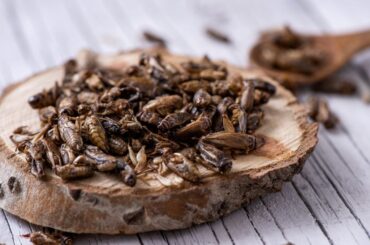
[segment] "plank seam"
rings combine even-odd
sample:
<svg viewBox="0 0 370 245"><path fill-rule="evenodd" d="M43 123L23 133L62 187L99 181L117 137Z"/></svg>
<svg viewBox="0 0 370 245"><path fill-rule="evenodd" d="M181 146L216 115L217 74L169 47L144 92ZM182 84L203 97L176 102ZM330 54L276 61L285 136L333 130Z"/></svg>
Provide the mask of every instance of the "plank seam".
<svg viewBox="0 0 370 245"><path fill-rule="evenodd" d="M167 237L162 230L161 232L160 230L160 233L163 239L166 243L167 244L169 245L170 243Z"/></svg>
<svg viewBox="0 0 370 245"><path fill-rule="evenodd" d="M331 178L327 173L327 170L323 168L319 162L320 162L328 168L328 167L323 160L320 155L314 156L317 154L313 154L312 157L315 161L313 161L316 166L323 171L320 171L323 173L329 182L333 187L335 191L344 204L360 226L364 230L370 240L370 235L369 233L362 222L351 208L349 204L339 190Z"/></svg>
<svg viewBox="0 0 370 245"><path fill-rule="evenodd" d="M16 12L14 9L13 5L13 1L5 1L5 5L8 21L9 22L12 27L11 29L14 36L15 41L18 48L21 52L21 56L25 59L30 67L32 67L32 64L36 64L37 63L33 55L32 54L31 50L27 43L23 32L17 17L13 18L11 22L10 20L10 16L17 16Z"/></svg>
<svg viewBox="0 0 370 245"><path fill-rule="evenodd" d="M348 138L351 142L356 150L366 163L370 165L370 161L365 155L361 149L359 147L350 134L347 129L343 124L341 124L339 125L342 130L344 133Z"/></svg>
<svg viewBox="0 0 370 245"><path fill-rule="evenodd" d="M95 47L99 49L101 48L101 46L97 38L93 33L90 28L90 23L83 17L83 13L79 9L71 7L69 4L65 4L67 12L71 18L72 19L74 19L77 27L79 31L88 37L86 40ZM73 12L75 13L77 12L75 11L80 12L80 14L73 14ZM65 2L68 3L68 1ZM91 42L92 40L92 44Z"/></svg>
<svg viewBox="0 0 370 245"><path fill-rule="evenodd" d="M140 245L144 245L144 244L139 234L136 235L140 244Z"/></svg>
<svg viewBox="0 0 370 245"><path fill-rule="evenodd" d="M207 224L211 230L217 242L217 244L220 244L220 242L217 235L216 234L216 233L210 223L207 223Z"/></svg>
<svg viewBox="0 0 370 245"><path fill-rule="evenodd" d="M295 190L300 198L301 199L308 210L311 216L314 218L315 222L318 226L322 232L323 233L330 244L333 244L333 242L324 226L313 211L312 207L311 207L306 199L302 194L299 189L296 185L292 180L292 185Z"/></svg>
<svg viewBox="0 0 370 245"><path fill-rule="evenodd" d="M253 222L249 215L249 212L248 211L244 206L243 209L245 211L246 215L248 218L248 219L251 223L254 230L261 241L263 245L264 244L265 245L266 243L266 241L265 241L260 233Z"/></svg>
<svg viewBox="0 0 370 245"><path fill-rule="evenodd" d="M310 180L309 181L309 177L305 175L305 174L301 172L300 175L308 184L316 196L319 197L319 194L316 189L312 184ZM327 207L332 211L337 219L340 220L340 219L337 215L336 211L330 206L332 205L324 205ZM314 165L313 168L317 173L319 172L315 167ZM321 201L320 197L319 200Z"/></svg>
<svg viewBox="0 0 370 245"><path fill-rule="evenodd" d="M297 6L303 10L303 12L307 12L310 13L306 16L309 18L310 18L313 23L318 27L324 26L324 30L326 30L330 29L330 25L329 24L321 14L316 10L316 6L311 3L311 2L304 0L300 1L293 1L296 5Z"/></svg>
<svg viewBox="0 0 370 245"><path fill-rule="evenodd" d="M306 181L313 191L315 195L317 195L319 198L319 195L316 189L312 184L308 177L304 176L302 172L301 175L301 177ZM327 205L327 206L334 214L338 221L338 223L342 223L340 222L344 219L342 219L337 216L337 214L331 206L332 205ZM352 234L353 238L356 242L358 244L356 239L353 233L349 228L348 231ZM356 220L356 218L350 213L353 219ZM317 173L317 170L314 166L314 168ZM345 209L348 210L348 209L345 205ZM361 229L362 231L362 226ZM348 219L347 217L346 219Z"/></svg>
<svg viewBox="0 0 370 245"><path fill-rule="evenodd" d="M289 240L286 235L283 229L279 223L278 223L276 218L271 211L262 198L259 198L259 199L263 205L266 209L267 211L271 216L273 220L273 221L278 228L280 230L283 237L288 243L289 241Z"/></svg>
<svg viewBox="0 0 370 245"><path fill-rule="evenodd" d="M222 218L220 219L223 226L233 245L235 245L235 242L230 232L229 231L229 230L226 225L225 226L224 219Z"/></svg>
<svg viewBox="0 0 370 245"><path fill-rule="evenodd" d="M8 219L6 215L4 210L2 208L1 210L2 212L6 222L9 228L10 233L12 238L13 244L15 244L15 240L14 235L12 230Z"/></svg>
<svg viewBox="0 0 370 245"><path fill-rule="evenodd" d="M340 152L332 142L328 136L327 133L324 133L320 135L325 138L332 149L336 154L344 165L346 166L347 170L363 184L364 183L360 180L349 166L348 162L345 160Z"/></svg>

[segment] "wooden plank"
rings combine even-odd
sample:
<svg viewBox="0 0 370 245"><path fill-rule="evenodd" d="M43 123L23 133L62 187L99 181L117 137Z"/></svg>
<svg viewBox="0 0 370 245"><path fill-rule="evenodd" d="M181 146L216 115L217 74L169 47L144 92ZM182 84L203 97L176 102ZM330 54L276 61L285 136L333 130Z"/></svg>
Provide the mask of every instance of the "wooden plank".
<svg viewBox="0 0 370 245"><path fill-rule="evenodd" d="M325 229L326 229L331 240L335 244L349 244L354 241L358 244L364 244L369 240L364 230L360 228L358 222L355 217L351 214L349 210L320 170L316 168L317 163L311 158L304 169L301 174L296 177L293 182L295 187L304 201L311 207L313 213L318 217L320 217L320 221Z"/></svg>
<svg viewBox="0 0 370 245"><path fill-rule="evenodd" d="M273 215L269 211L261 200L260 198L255 200L244 208L247 213L247 215L253 226L259 233L263 240L265 244L284 244L289 242L285 235L282 231L281 227L279 227Z"/></svg>
<svg viewBox="0 0 370 245"><path fill-rule="evenodd" d="M265 243L261 235L257 232L255 228L249 219L245 210L240 209L222 218L223 223L226 230L233 244L244 244L248 243L253 244L263 244Z"/></svg>
<svg viewBox="0 0 370 245"><path fill-rule="evenodd" d="M38 0L34 0L37 7L39 9L45 23L45 25L50 25L50 29L55 37L54 39L58 42L60 46L57 50L61 53L66 52L69 56L74 55L82 48L96 48L79 28L77 23L74 22L74 18L72 14L69 10L65 5L66 1L58 1Z"/></svg>
<svg viewBox="0 0 370 245"><path fill-rule="evenodd" d="M339 5L332 1L310 1L311 5L310 4L311 11L316 13L321 23L324 22L327 27L332 33L339 33L364 29L369 29L370 25L370 21L366 16L366 12L368 5L368 1L357 1L353 4L350 2L343 2ZM352 120L356 117L348 117L348 108L356 108L356 110L350 110L352 114L356 112L356 116L365 117L369 115L370 108L357 99L352 102L348 102L349 106L343 106L344 103L334 109L342 115L340 115L343 121L344 128L343 129L344 133L350 138L353 144L357 147L361 154L365 157L367 162L370 162L370 153L367 149L370 147L370 143L366 136L367 134L363 132L367 129L366 125L366 120ZM358 81L360 89L369 88L370 84L370 50L369 48L353 59L353 61L340 75L350 77L354 80ZM304 6L308 6L307 2Z"/></svg>
<svg viewBox="0 0 370 245"><path fill-rule="evenodd" d="M370 192L369 178L362 178L369 174L368 172L360 174L360 170L356 169L356 166L351 166L354 164L361 164L362 159L356 159L356 162L347 162L343 155L338 153L338 149L336 149L330 139L326 137L322 137L320 143L321 147L318 147L314 155L319 164L320 170L324 172L325 175L342 200L355 218L358 219L359 223L368 234L369 229L370 213L368 209L370 199L369 195L363 195Z"/></svg>
<svg viewBox="0 0 370 245"><path fill-rule="evenodd" d="M50 1L40 0L36 9L41 13L42 23L46 23L41 29L51 34L38 37L28 30L39 21L34 13L26 18L32 25L23 22L23 17L19 19L17 34L25 25L27 30L23 35L31 39L33 43L41 39L50 40L52 44L43 51L40 44L36 49L42 60L47 59L46 54L54 48L62 51L54 53L55 57L65 57L65 53L73 54L72 50L78 50L82 43L92 46L100 46L102 51L109 51L121 46L121 42L107 44L104 36L111 31L114 37L124 42L124 48L129 47L133 41L123 39L125 33L130 33L134 41L140 43L139 34L147 21L150 28L169 37L171 50L186 53L203 54L204 50L211 53L212 57L225 58L239 64L243 64L245 53L240 50L246 50L253 41L250 37L256 34L258 29L265 28L272 24L292 23L298 27L315 31L319 29L303 10L297 7L295 1L277 1L247 2L237 1L232 4L220 5L216 2L196 2L186 3L182 1L178 7L174 6L168 1L164 3L175 11L167 16L163 6L151 2L140 5L133 2L124 3L130 7L111 8L101 2L94 2L82 8L75 9L76 4L69 2L69 9L63 8L64 4L55 5ZM281 241L287 240L308 243L304 236L297 237L292 234L293 222L299 223L298 233L307 226L306 232L311 235L320 234L313 242L328 242L321 232L327 233L331 241L349 241L352 233L354 237L354 241L361 244L367 236L364 231L358 228L359 224L356 218L359 214L363 218L362 207L355 203L358 212L351 213L352 203L358 199L368 204L368 200L362 199L356 195L348 199L343 195L353 190L344 186L350 173L362 180L368 177L366 166L369 152L365 150L368 142L362 130L363 124L351 118L363 118L363 107L348 118L348 108L358 106L356 102L330 98L330 102L334 101L334 110L345 119L342 127L336 135L323 133L327 138L326 145L320 146L322 161L312 161L319 169L297 177L293 186L284 187L283 196L272 198L275 194L269 196L246 207L247 212L240 210L208 226L204 225L194 231L186 232L165 232L165 237L170 236L173 243L196 243L205 240L210 232L214 234L210 241L224 243L250 242L274 244L274 240ZM209 41L203 32L204 25L215 25L231 34L235 46L231 48ZM106 237L96 236L83 236L78 238L78 242L95 244L121 242L121 236L113 237L109 242ZM160 232L143 234L145 243L160 244L165 240ZM342 164L334 168L335 174L331 174L333 161L348 161L355 159L356 165ZM120 11L124 11L124 16L129 15L131 22L135 23L130 31L126 22L121 24L125 18L120 18ZM278 213L279 209L273 207L276 200L281 207L286 209L288 220ZM3 59L8 59L15 50L20 58L23 53L14 46ZM15 32L7 28L5 38L9 40L14 39ZM103 22L96 23L90 15L108 18ZM302 211L309 219L291 218ZM110 18L109 14L103 14L105 7L114 14L114 18ZM168 22L174 17L181 18L175 25ZM270 18L261 21L260 13L266 10L265 15ZM147 14L147 18L142 18L142 7ZM340 155L336 158L326 156L328 150L331 155ZM368 191L367 181L361 191ZM132 239L133 243L140 243L134 235ZM317 218L321 228L312 222ZM65 40L65 33L74 34ZM96 32L89 26L97 24ZM324 172L321 180L316 176ZM290 14L286 16L280 16L285 12ZM70 15L79 15L78 19ZM343 147L347 150L341 154ZM0 70L5 68L1 63ZM11 72L18 74L17 69ZM325 166L329 160L331 165ZM13 62L12 67L19 63ZM209 11L204 16L204 10ZM328 201L322 201L327 196ZM297 207L291 211L291 206ZM338 145L336 151L334 143ZM345 172L343 176L339 172ZM329 182L325 181L329 176ZM199 232L205 233L199 236Z"/></svg>
<svg viewBox="0 0 370 245"><path fill-rule="evenodd" d="M367 127L358 123L359 120L353 120L353 118L360 118L369 113L370 108L355 98L346 98L335 96L330 96L330 100L332 107L338 114L342 120L341 133L333 134L325 134L322 141L320 150L325 147L322 151L317 151L321 158L322 162L320 165L324 164L323 169L327 171L326 175L341 199L352 215L358 220L358 224L369 238L369 219L370 215L368 211L365 207L370 203L370 199L362 194L370 190L369 172L368 169L369 164L368 151L365 150L366 144L369 144L367 140L362 139L368 130ZM333 18L328 18L329 15L319 17L320 21L325 22L328 29L332 30L334 25ZM352 69L352 71L347 71L347 75L349 74L353 77L361 78L356 70ZM333 150L332 154L328 153L329 147ZM351 116L347 117L349 112L351 112ZM333 6L333 10L338 8ZM338 159L333 159L333 157L338 157ZM356 136L352 133L357 132ZM356 110L350 109L355 107Z"/></svg>
<svg viewBox="0 0 370 245"><path fill-rule="evenodd" d="M308 210L306 205L295 190L291 183L286 183L283 187L282 191L278 193L274 193L262 198L264 203L275 218L276 222L281 229L286 239L295 244L329 244L330 240L326 235L326 231L324 230L318 225L317 220L313 213Z"/></svg>
<svg viewBox="0 0 370 245"><path fill-rule="evenodd" d="M91 30L93 28L93 37L97 40L102 52L115 52L121 49L132 49L135 44L135 37L130 24L126 19L124 15L120 14L120 20L122 20L122 23L116 22L113 17L107 9L107 6L110 6L99 0L94 0L87 4L83 1L75 1L74 6L69 7L79 11L78 12L84 20ZM96 21L97 18L100 21Z"/></svg>
<svg viewBox="0 0 370 245"><path fill-rule="evenodd" d="M225 59L234 64L240 64L245 59L240 59L239 51L236 50L234 45L227 45L215 41L211 39L206 35L205 30L206 26L212 26L226 33L228 32L228 26L217 24L219 23L213 24L214 21L204 19L202 15L195 11L196 9L195 1L177 1L176 6L168 0L164 2L154 0L151 6L158 14L162 15L168 24L169 27L194 50L193 54L200 56L206 54L210 55L213 59ZM159 7L165 5L171 6L171 11L167 11L166 8ZM176 22L170 21L174 19L178 20ZM147 4L152 3L149 0Z"/></svg>
<svg viewBox="0 0 370 245"><path fill-rule="evenodd" d="M355 30L368 29L370 25L370 21L367 15L367 11L369 8L369 2L366 0L351 1L349 0L343 0L338 3L338 1L329 0L325 1L315 0L305 0L301 2L308 12L309 10L311 15L311 13L316 13L320 16L321 20L327 24L331 31L338 32L354 31Z"/></svg>
<svg viewBox="0 0 370 245"><path fill-rule="evenodd" d="M10 225L8 220L7 219L3 210L1 210L0 217L0 243L4 243L15 244L15 240L16 238L14 233L13 235L13 231L10 229Z"/></svg>
<svg viewBox="0 0 370 245"><path fill-rule="evenodd" d="M1 71L6 75L6 79L19 79L26 76L30 74L33 69L30 68L31 61L19 50L19 44L16 40L14 30L10 27L8 18L11 18L9 13L7 11L7 5L12 3L9 1L1 1L0 4L2 7L0 10L0 26L2 35L1 36L1 42L0 49ZM3 82L11 82L7 80Z"/></svg>

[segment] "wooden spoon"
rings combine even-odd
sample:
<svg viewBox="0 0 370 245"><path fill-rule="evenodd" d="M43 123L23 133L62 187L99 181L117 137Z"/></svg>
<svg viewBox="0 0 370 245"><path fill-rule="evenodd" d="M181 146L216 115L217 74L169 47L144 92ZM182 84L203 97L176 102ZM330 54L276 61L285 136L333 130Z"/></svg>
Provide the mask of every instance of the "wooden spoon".
<svg viewBox="0 0 370 245"><path fill-rule="evenodd" d="M269 68L261 64L258 58L258 55L261 51L263 41L258 42L251 50L249 58L252 65L262 69L265 73L279 81L284 85L290 87L296 87L315 83L324 79L342 67L356 53L370 46L370 30L365 31L338 35L322 35L318 36L312 35L300 35L306 38L312 40L313 49L321 50L326 53L327 57L326 63L312 74L307 75L300 73Z"/></svg>

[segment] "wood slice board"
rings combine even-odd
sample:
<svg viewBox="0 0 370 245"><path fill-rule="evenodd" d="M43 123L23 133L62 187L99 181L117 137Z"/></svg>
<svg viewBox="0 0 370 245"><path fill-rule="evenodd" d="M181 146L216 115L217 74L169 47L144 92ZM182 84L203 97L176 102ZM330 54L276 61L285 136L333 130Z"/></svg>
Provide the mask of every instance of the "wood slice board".
<svg viewBox="0 0 370 245"><path fill-rule="evenodd" d="M0 200L1 208L32 223L74 233L96 233L115 234L120 233L131 234L145 231L178 229L213 220L238 208L252 199L270 192L280 190L283 182L289 180L302 169L305 160L313 150L317 142L317 124L308 122L306 112L293 95L277 83L257 71L241 69L227 64L230 73L239 72L246 78L264 78L277 86L277 93L264 108L265 116L262 127L256 132L266 138L266 145L247 155L237 157L233 162L232 171L225 175L218 175L200 166L203 181L196 185L185 182L180 186L165 186L156 180L143 181L139 178L136 186L132 188L126 186L115 176L97 173L91 178L83 180L64 182L58 177L50 173L48 179L44 181L39 180L30 174L28 165L22 157L14 154L15 148L9 138L13 130L20 125L27 125L33 128L39 128L38 114L28 106L27 100L29 96L53 85L54 81L60 81L63 75L63 67L58 67L47 70L9 87L4 92L0 100L0 182L5 195ZM98 55L99 64L106 67L123 68L137 63L141 50L109 55ZM190 57L174 55L159 50L165 61L177 64L190 59ZM19 181L21 190L17 193L11 193L7 181L13 176Z"/></svg>

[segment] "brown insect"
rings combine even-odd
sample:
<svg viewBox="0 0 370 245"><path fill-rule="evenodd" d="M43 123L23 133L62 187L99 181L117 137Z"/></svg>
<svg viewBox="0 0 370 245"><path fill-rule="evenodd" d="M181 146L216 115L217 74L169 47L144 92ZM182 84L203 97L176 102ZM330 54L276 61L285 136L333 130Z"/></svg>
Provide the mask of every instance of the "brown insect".
<svg viewBox="0 0 370 245"><path fill-rule="evenodd" d="M240 103L241 108L246 111L250 111L253 107L254 97L254 83L251 81L247 81L245 84L244 90L241 96Z"/></svg>
<svg viewBox="0 0 370 245"><path fill-rule="evenodd" d="M176 95L169 95L167 96L162 96L150 101L143 107L143 111L147 111L156 112L163 116L165 116L170 113L171 113L176 109L180 109L182 106L182 99L180 96Z"/></svg>
<svg viewBox="0 0 370 245"><path fill-rule="evenodd" d="M235 129L233 124L227 115L228 114L223 114L222 117L222 119L224 131L229 132L235 132Z"/></svg>
<svg viewBox="0 0 370 245"><path fill-rule="evenodd" d="M72 241L70 238L58 233L52 234L44 232L39 231L28 234L22 235L24 237L30 239L31 242L35 245L72 245Z"/></svg>
<svg viewBox="0 0 370 245"><path fill-rule="evenodd" d="M28 102L31 107L35 109L40 109L44 107L51 106L55 104L55 97L53 97L53 94L49 91L45 90L32 96L28 98Z"/></svg>
<svg viewBox="0 0 370 245"><path fill-rule="evenodd" d="M192 116L190 113L186 112L177 112L169 114L163 119L163 121L162 119L158 125L158 129L164 131L166 131L178 126L180 126L189 121L192 117Z"/></svg>
<svg viewBox="0 0 370 245"><path fill-rule="evenodd" d="M334 113L330 111L329 106L326 100L316 97L310 97L307 101L306 105L308 109L310 117L314 120L318 122L323 124L326 128L330 129L335 127L339 120L338 119Z"/></svg>
<svg viewBox="0 0 370 245"><path fill-rule="evenodd" d="M188 139L194 137L198 137L207 133L208 133L209 130L211 126L211 121L205 116L199 116L196 120L188 124L176 131L176 136L179 138L183 138Z"/></svg>
<svg viewBox="0 0 370 245"><path fill-rule="evenodd" d="M98 100L99 95L97 93L88 91L83 91L79 93L78 92L77 98L79 103L84 104L90 105L96 103Z"/></svg>
<svg viewBox="0 0 370 245"><path fill-rule="evenodd" d="M103 127L108 133L115 134L117 135L121 133L121 128L120 123L108 117L102 117L100 118L99 118L101 123Z"/></svg>
<svg viewBox="0 0 370 245"><path fill-rule="evenodd" d="M147 164L147 155L145 151L145 146L142 146L138 152L136 156L136 160L137 162L135 167L135 171L137 172L141 172L146 168Z"/></svg>
<svg viewBox="0 0 370 245"><path fill-rule="evenodd" d="M102 81L99 76L93 73L89 74L88 73L88 77L85 80L85 82L89 89L93 91L97 91L102 90L104 89L104 85Z"/></svg>
<svg viewBox="0 0 370 245"><path fill-rule="evenodd" d="M103 94L100 99L100 101L105 103L110 102L116 99L121 95L121 91L119 87L113 87L108 90L106 90Z"/></svg>
<svg viewBox="0 0 370 245"><path fill-rule="evenodd" d="M228 111L229 106L233 104L234 102L234 100L230 97L225 97L217 106L217 110L221 115L225 113L226 113L227 109Z"/></svg>
<svg viewBox="0 0 370 245"><path fill-rule="evenodd" d="M128 150L126 142L121 138L118 136L114 135L110 135L108 138L108 142L109 148L111 152L117 155L124 155L127 151Z"/></svg>
<svg viewBox="0 0 370 245"><path fill-rule="evenodd" d="M230 94L234 96L240 94L242 91L244 87L243 81L243 77L239 74L237 73L233 73L228 76L226 83L222 83L225 87L222 89L227 89L229 93Z"/></svg>
<svg viewBox="0 0 370 245"><path fill-rule="evenodd" d="M257 90L256 88L254 95L254 100L253 104L257 106L259 106L268 102L271 96L271 94L267 92L261 90Z"/></svg>
<svg viewBox="0 0 370 245"><path fill-rule="evenodd" d="M44 161L45 163L44 156L46 148L42 141L38 140L40 141L35 142L31 142L28 147L28 152L31 158L31 173L35 176L39 178L41 178L45 176L44 167Z"/></svg>
<svg viewBox="0 0 370 245"><path fill-rule="evenodd" d="M57 120L58 116L57 117L57 112L54 106L48 106L39 110L39 118L41 122L45 124L55 122Z"/></svg>
<svg viewBox="0 0 370 245"><path fill-rule="evenodd" d="M248 114L247 119L247 127L248 131L255 131L261 125L264 115L263 111L260 109L253 109L253 111L252 112Z"/></svg>
<svg viewBox="0 0 370 245"><path fill-rule="evenodd" d="M314 91L322 92L326 93L330 93L346 95L351 95L356 93L357 91L357 87L354 81L347 80L341 79L328 79L324 81L314 84L312 87Z"/></svg>
<svg viewBox="0 0 370 245"><path fill-rule="evenodd" d="M136 182L136 175L134 171L129 164L124 161L121 159L120 158L117 162L117 169L120 173L122 180L125 184L132 187L133 186L135 186Z"/></svg>
<svg viewBox="0 0 370 245"><path fill-rule="evenodd" d="M77 107L77 113L78 115L82 115L91 114L92 111L92 107L90 105L86 104L79 104Z"/></svg>
<svg viewBox="0 0 370 245"><path fill-rule="evenodd" d="M205 143L204 141L200 140L196 146L199 152L201 157L204 161L203 163L208 167L213 169L219 172L224 173L229 172L232 166L232 162L231 158L224 154L225 153L216 147L210 144Z"/></svg>
<svg viewBox="0 0 370 245"><path fill-rule="evenodd" d="M79 152L80 151L82 150L84 144L81 136L78 129L76 128L75 124L72 123L66 115L62 115L59 117L58 124L59 134L64 142L75 151Z"/></svg>
<svg viewBox="0 0 370 245"><path fill-rule="evenodd" d="M180 153L174 153L164 158L166 164L169 169L170 169L178 175L191 182L199 182L200 178L200 174L194 163L185 157Z"/></svg>
<svg viewBox="0 0 370 245"><path fill-rule="evenodd" d="M211 69L207 69L202 71L201 70L200 75L199 73L201 79L212 81L218 80L222 80L226 78L226 73L223 71L215 70Z"/></svg>
<svg viewBox="0 0 370 245"><path fill-rule="evenodd" d="M58 146L50 139L48 138L43 138L41 141L43 145L44 145L46 158L53 170L57 165L62 165L62 161L59 150Z"/></svg>
<svg viewBox="0 0 370 245"><path fill-rule="evenodd" d="M316 70L325 63L327 58L325 52L312 48L313 42L309 39L294 32L286 26L284 29L263 34L261 38L260 49L261 50L258 56L260 63L270 68L294 72L300 73L308 75Z"/></svg>
<svg viewBox="0 0 370 245"><path fill-rule="evenodd" d="M60 147L60 153L63 165L72 164L76 157L74 151L66 144L62 144Z"/></svg>
<svg viewBox="0 0 370 245"><path fill-rule="evenodd" d="M276 87L272 84L268 82L261 80L257 79L253 79L254 88L258 90L260 90L269 93L270 95L274 95L276 92Z"/></svg>
<svg viewBox="0 0 370 245"><path fill-rule="evenodd" d="M212 133L202 137L202 141L203 141L224 149L233 149L242 150L248 152L255 149L259 146L263 144L264 142L263 138L258 137L256 136L243 133L233 132L215 132L217 133Z"/></svg>
<svg viewBox="0 0 370 245"><path fill-rule="evenodd" d="M77 98L73 96L69 96L63 98L59 101L57 109L58 109L59 114L65 114L71 116L75 115L77 107Z"/></svg>
<svg viewBox="0 0 370 245"><path fill-rule="evenodd" d="M180 138L185 137L183 138L187 139L194 137L197 137L205 134L208 133L212 125L212 119L215 114L216 110L216 106L210 106L204 109L204 110L198 118L194 121L186 125L182 128L181 128L176 132L176 136Z"/></svg>
<svg viewBox="0 0 370 245"><path fill-rule="evenodd" d="M132 147L134 151L138 151L142 148L142 144L141 140L137 139L131 139L131 147Z"/></svg>
<svg viewBox="0 0 370 245"><path fill-rule="evenodd" d="M206 27L206 34L213 39L220 42L226 43L230 43L230 40L228 36L221 32L213 28L208 27L207 29Z"/></svg>
<svg viewBox="0 0 370 245"><path fill-rule="evenodd" d="M33 139L33 136L29 135L19 134L12 134L10 137L10 139L16 147L17 150L21 152L25 152L25 150L30 141Z"/></svg>
<svg viewBox="0 0 370 245"><path fill-rule="evenodd" d="M205 91L209 92L211 91L211 87L208 82L209 81L196 80L192 80L180 84L179 87L184 91L188 93L190 93L195 94L198 90L202 89Z"/></svg>
<svg viewBox="0 0 370 245"><path fill-rule="evenodd" d="M88 133L89 138L92 143L97 146L104 151L107 152L109 151L109 147L106 134L104 129L97 116L91 115L86 118L84 123L84 127L85 127Z"/></svg>
<svg viewBox="0 0 370 245"><path fill-rule="evenodd" d="M237 104L233 104L229 106L229 111L230 109L232 113L231 120L232 124L237 127L239 132L245 133L247 130L248 116L246 112Z"/></svg>
<svg viewBox="0 0 370 245"><path fill-rule="evenodd" d="M52 128L47 131L46 136L52 141L57 144L58 144L62 141L61 140L59 133L58 127L56 124L52 126Z"/></svg>
<svg viewBox="0 0 370 245"><path fill-rule="evenodd" d="M34 109L40 109L44 107L50 106L54 106L58 97L61 93L61 89L57 82L56 81L54 85L51 89L45 90L44 90L36 94L29 97L28 100L29 105Z"/></svg>
<svg viewBox="0 0 370 245"><path fill-rule="evenodd" d="M78 66L77 61L73 59L71 59L66 62L65 61L64 68L65 74L63 79L63 83L70 83L72 80L73 75L77 72Z"/></svg>
<svg viewBox="0 0 370 245"><path fill-rule="evenodd" d="M57 175L64 180L69 180L82 178L86 178L91 176L95 173L94 172L91 166L87 165L83 165L67 164L68 165L60 166L56 166L55 171L56 175Z"/></svg>
<svg viewBox="0 0 370 245"><path fill-rule="evenodd" d="M210 104L212 100L211 95L204 90L202 88L195 93L193 98L193 102L195 106L204 108Z"/></svg>
<svg viewBox="0 0 370 245"><path fill-rule="evenodd" d="M75 159L74 164L79 163L84 163L89 164L99 171L105 172L106 171L111 171L115 169L117 165L117 159L113 156L107 154L102 151L97 147L88 145L85 150L84 153L86 155L81 155Z"/></svg>
<svg viewBox="0 0 370 245"><path fill-rule="evenodd" d="M162 119L159 115L159 114L155 112L145 111L140 111L137 116L140 121L147 124L157 126L160 122Z"/></svg>
<svg viewBox="0 0 370 245"><path fill-rule="evenodd" d="M152 32L146 31L143 32L143 37L148 41L156 44L162 47L166 47L166 43L165 39L164 39L158 35Z"/></svg>

